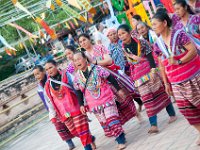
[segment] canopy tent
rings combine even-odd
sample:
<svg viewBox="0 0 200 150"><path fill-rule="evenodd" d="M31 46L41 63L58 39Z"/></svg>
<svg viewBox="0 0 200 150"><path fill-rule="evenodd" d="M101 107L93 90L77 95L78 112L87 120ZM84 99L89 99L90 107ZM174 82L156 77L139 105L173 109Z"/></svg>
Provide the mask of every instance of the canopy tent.
<svg viewBox="0 0 200 150"><path fill-rule="evenodd" d="M48 14L48 15L44 20L49 24L51 28L53 28L59 24L65 23L67 20L72 19L72 16L68 15L63 9L56 4L54 0L51 0L52 4L55 6L55 10L53 11L49 8L46 7L46 3L50 0L19 0L19 1L29 12L35 16L41 16L41 14ZM29 18L31 20L31 16L29 15L25 12L19 9L14 6L11 0L0 0L0 28L5 29L7 24L14 22ZM80 10L68 4L67 0L62 0L62 3L68 6L69 6L81 14L87 11L85 10ZM63 19L56 22L55 22L54 18L57 19L57 15L60 15L60 12L64 12L65 16ZM90 3L95 7L96 7L102 4L100 1L96 0L94 0ZM12 41L11 45L14 46L18 43L22 41L22 40ZM25 36L23 40L26 40L29 38ZM1 52L5 49L1 47L0 52ZM32 22L26 22L29 23L34 23L34 20L32 20ZM1 30L0 32L1 34Z"/></svg>

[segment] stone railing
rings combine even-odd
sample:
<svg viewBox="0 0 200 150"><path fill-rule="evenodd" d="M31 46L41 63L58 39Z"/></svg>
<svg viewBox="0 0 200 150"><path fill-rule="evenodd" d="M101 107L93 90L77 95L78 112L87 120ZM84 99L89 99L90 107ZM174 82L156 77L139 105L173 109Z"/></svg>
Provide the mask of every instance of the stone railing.
<svg viewBox="0 0 200 150"><path fill-rule="evenodd" d="M6 108L6 104L15 98L19 96L22 96L20 97L24 98L26 97L25 93L30 90L36 86L36 82L32 73L27 74L19 78L13 79L10 81L5 81L7 82L2 85L1 84L0 93L0 106L4 108L5 106Z"/></svg>

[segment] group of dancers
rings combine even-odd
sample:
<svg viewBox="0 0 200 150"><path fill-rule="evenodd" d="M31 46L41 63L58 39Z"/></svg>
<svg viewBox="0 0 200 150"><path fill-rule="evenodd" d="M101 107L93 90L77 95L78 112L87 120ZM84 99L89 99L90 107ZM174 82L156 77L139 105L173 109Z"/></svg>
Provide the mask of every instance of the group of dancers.
<svg viewBox="0 0 200 150"><path fill-rule="evenodd" d="M87 112L93 113L98 120L106 137L114 137L117 144L117 149L121 150L126 148L126 138L123 127L124 124L134 117L141 121L141 117L140 112L143 105L149 119L150 127L148 133L150 134L159 132L157 120L157 114L165 108L169 116L168 123L174 123L177 119L176 114L172 103L170 97L174 97L179 110L187 120L199 133L199 138L196 144L200 145L200 58L199 54L200 38L200 16L193 13L185 0L176 0L174 6L176 14L170 16L162 9L157 11L151 20L152 24L152 28L140 21L136 21L135 29L131 31L129 26L125 24L121 24L117 29L113 28L108 28L105 34L111 42L108 47L101 44L93 44L90 36L84 33L80 34L78 38L79 46L85 51L80 51L71 45L66 46L65 53L68 61L68 65L66 69L62 70L58 68L57 63L53 60L48 60L44 67L36 65L33 71L35 78L39 81L38 88L38 92L44 103L46 108L49 112L49 117L51 121L55 126L60 136L69 146L70 150L74 149L73 137L79 137L85 150L92 150L96 149L95 138L89 128ZM136 109L134 101L138 103L139 109ZM133 16L133 20L138 20L139 16Z"/></svg>

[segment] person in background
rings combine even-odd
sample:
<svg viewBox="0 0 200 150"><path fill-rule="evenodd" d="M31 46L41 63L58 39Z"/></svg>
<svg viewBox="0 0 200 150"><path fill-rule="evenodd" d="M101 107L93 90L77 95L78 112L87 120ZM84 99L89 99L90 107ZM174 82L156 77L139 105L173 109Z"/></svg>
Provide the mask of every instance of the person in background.
<svg viewBox="0 0 200 150"><path fill-rule="evenodd" d="M155 32L161 36L161 39L164 43L164 48L158 45L156 50L159 58L159 64L161 73L164 83L166 92L170 95L173 90L176 101L176 105L177 104L180 111L188 121L190 125L191 125L197 129L199 136L199 138L196 144L200 145L200 57L197 53L197 50L194 44L186 33L182 30L171 30L171 20L168 15L169 14L163 13L156 13L152 20L152 28ZM170 84L173 87L171 92Z"/></svg>
<svg viewBox="0 0 200 150"><path fill-rule="evenodd" d="M94 45L91 43L90 36L87 34L83 34L79 36L79 42L80 46L86 50L85 53L88 58L89 62L93 64L101 66L105 68L114 76L117 81L127 81L125 82L120 82L120 85L123 86L124 90L126 90L128 94L126 99L123 99L119 96L118 96L116 88L113 85L112 88L113 90L116 96L117 96L118 108L121 120L121 123L124 124L134 117L137 116L139 121L140 121L140 115L136 110L136 109L135 105L133 101L133 97L132 93L134 93L133 84L128 81L128 78L118 75L117 71L121 68L120 67L113 63L112 57L111 59L108 49L105 46L101 45ZM128 88L131 88L131 92L128 92Z"/></svg>
<svg viewBox="0 0 200 150"><path fill-rule="evenodd" d="M138 31L137 33L136 27L139 21L140 23L142 20L141 16L139 15L135 15L132 17L132 21L133 29L131 32L131 36L137 38L139 38Z"/></svg>
<svg viewBox="0 0 200 150"><path fill-rule="evenodd" d="M149 26L145 23L143 22L139 22L136 27L136 29L139 35L140 35L140 39L144 39L145 40L150 44L154 44L155 40L152 34L153 34L153 32Z"/></svg>
<svg viewBox="0 0 200 150"><path fill-rule="evenodd" d="M117 35L117 30L114 28L109 28L106 33L106 35L110 41L110 43L108 47L109 53L110 51L110 56L111 56L113 60L116 65L120 66L120 70L124 70L125 68L125 59L122 48L122 41L120 40L119 39Z"/></svg>
<svg viewBox="0 0 200 150"><path fill-rule="evenodd" d="M152 54L154 58L156 65L157 67L158 63L157 56L155 54L153 48L154 44L156 40L156 36L157 37L155 32L151 30L151 29L147 24L143 22L139 22L136 27L136 29L139 35L140 35L140 39L146 40L152 48Z"/></svg>
<svg viewBox="0 0 200 150"><path fill-rule="evenodd" d="M189 5L187 4L185 0L176 0L174 5L175 11L175 12L181 19L176 25L174 28L175 28L175 30L183 29L193 41L199 49L200 47L200 15L195 15L193 11L191 10Z"/></svg>
<svg viewBox="0 0 200 150"><path fill-rule="evenodd" d="M75 42L71 34L68 34L67 45L75 45Z"/></svg>
<svg viewBox="0 0 200 150"><path fill-rule="evenodd" d="M76 70L73 62L73 57L74 53L76 50L74 46L72 45L67 45L65 49L65 55L67 59L67 69L66 69L69 73L74 74L75 70Z"/></svg>
<svg viewBox="0 0 200 150"><path fill-rule="evenodd" d="M126 62L124 54L122 48L122 41L118 38L117 31L115 28L109 28L107 31L107 37L109 38L110 42L108 49L113 60L116 65L120 66L120 71L121 69L124 73L126 70L125 71L127 63L128 62ZM143 104L141 100L139 95L137 94L134 95L134 100L137 102L139 107L138 106L138 111L141 112L142 110L142 106Z"/></svg>
<svg viewBox="0 0 200 150"><path fill-rule="evenodd" d="M38 94L40 97L47 111L49 111L49 107L53 107L46 102L44 94L44 87L47 80L47 76L45 70L42 66L38 65L33 68L33 73L36 79L39 83L38 84L38 89L37 87ZM73 136L65 125L65 124L61 122L59 118L57 117L54 123L53 124L55 127L57 132L63 141L66 141L67 145L68 143L69 149L70 150L71 150L75 148L75 146L72 140Z"/></svg>
<svg viewBox="0 0 200 150"><path fill-rule="evenodd" d="M95 44L104 45L106 47L110 46L109 45L109 39L103 34L105 34L104 25L102 23L98 23L96 26L97 31L93 34L94 38Z"/></svg>
<svg viewBox="0 0 200 150"><path fill-rule="evenodd" d="M188 4L192 9L192 11L196 13L197 14L199 14L200 12L200 0L186 0L186 1Z"/></svg>
<svg viewBox="0 0 200 150"><path fill-rule="evenodd" d="M167 10L163 5L159 5L161 6L157 7L156 13L166 13L170 14L169 15L172 20L172 28L174 28L176 24L180 21L180 17L177 15L175 14L177 13L168 13L167 11Z"/></svg>

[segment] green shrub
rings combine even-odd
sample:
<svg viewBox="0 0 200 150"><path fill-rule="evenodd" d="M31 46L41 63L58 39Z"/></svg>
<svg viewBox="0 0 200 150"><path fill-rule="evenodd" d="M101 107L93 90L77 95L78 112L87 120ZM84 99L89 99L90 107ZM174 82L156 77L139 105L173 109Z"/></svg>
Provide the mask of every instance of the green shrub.
<svg viewBox="0 0 200 150"><path fill-rule="evenodd" d="M8 63L8 64L1 66L0 67L0 81L1 81L9 77L15 73L15 68L13 63Z"/></svg>

